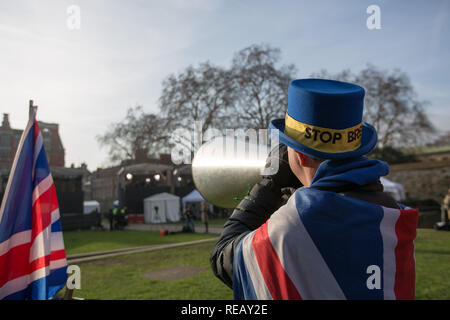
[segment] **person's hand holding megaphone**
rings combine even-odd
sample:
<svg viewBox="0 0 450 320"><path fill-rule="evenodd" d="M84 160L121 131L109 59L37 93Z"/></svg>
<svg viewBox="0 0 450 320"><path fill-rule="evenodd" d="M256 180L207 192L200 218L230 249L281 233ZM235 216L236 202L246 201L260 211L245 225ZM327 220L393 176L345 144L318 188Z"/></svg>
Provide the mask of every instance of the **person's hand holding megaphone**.
<svg viewBox="0 0 450 320"><path fill-rule="evenodd" d="M211 256L211 265L216 276L229 286L232 287L232 266L230 262L234 251L234 243L238 243L240 238L259 227L266 222L268 218L286 202L292 193L302 185L298 179L291 170L289 165L287 147L283 144L278 144L269 154L266 161L266 168L272 165L277 164L272 161L278 161L278 170L273 170L272 174L262 175L263 179L254 185L253 187L236 208L224 226L224 230Z"/></svg>

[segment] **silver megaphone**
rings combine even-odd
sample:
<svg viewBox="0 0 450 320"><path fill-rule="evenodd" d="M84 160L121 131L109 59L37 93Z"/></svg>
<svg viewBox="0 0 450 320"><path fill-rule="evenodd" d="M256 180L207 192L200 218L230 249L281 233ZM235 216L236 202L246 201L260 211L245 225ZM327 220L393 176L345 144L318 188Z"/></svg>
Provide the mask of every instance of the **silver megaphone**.
<svg viewBox="0 0 450 320"><path fill-rule="evenodd" d="M265 168L267 156L270 150L268 145L252 143L243 139L239 139L235 137L215 137L201 146L195 154L192 164L192 173L194 182L198 190L205 200L219 207L228 208L235 208L248 193L254 185L262 179L261 175L269 168Z"/></svg>

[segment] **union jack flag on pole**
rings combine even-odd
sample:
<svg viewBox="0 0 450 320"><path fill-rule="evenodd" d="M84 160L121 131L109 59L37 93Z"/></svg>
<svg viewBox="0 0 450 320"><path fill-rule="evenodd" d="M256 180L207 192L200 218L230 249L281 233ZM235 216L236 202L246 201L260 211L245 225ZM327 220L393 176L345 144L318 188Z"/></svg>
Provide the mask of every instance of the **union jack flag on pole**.
<svg viewBox="0 0 450 320"><path fill-rule="evenodd" d="M0 209L0 299L12 299L16 300L29 299L45 300L51 298L66 284L67 276L67 264L61 227L59 209L55 188L43 144L43 138L36 119L37 107L30 102L30 115L28 123L21 137L4 194Z"/></svg>

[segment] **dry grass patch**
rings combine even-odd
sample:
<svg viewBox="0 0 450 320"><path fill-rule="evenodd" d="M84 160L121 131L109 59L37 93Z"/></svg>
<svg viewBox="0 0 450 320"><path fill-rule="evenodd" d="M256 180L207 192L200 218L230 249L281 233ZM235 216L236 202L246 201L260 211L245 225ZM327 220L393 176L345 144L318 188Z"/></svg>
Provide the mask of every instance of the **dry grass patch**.
<svg viewBox="0 0 450 320"><path fill-rule="evenodd" d="M178 280L195 276L197 274L208 270L207 268L192 266L173 266L171 267L165 268L153 271L142 275L143 277L155 280L172 281Z"/></svg>

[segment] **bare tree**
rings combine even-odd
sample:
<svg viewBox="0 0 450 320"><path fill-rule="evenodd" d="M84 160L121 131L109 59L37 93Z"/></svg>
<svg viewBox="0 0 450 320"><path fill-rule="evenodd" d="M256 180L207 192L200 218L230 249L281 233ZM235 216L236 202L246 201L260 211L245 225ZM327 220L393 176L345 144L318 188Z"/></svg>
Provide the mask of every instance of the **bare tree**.
<svg viewBox="0 0 450 320"><path fill-rule="evenodd" d="M326 69L322 69L318 72L310 74L310 78L317 78L335 80L347 82L354 82L355 80L355 76L351 71L350 69L345 69L342 71L335 74L330 74Z"/></svg>
<svg viewBox="0 0 450 320"><path fill-rule="evenodd" d="M434 141L430 142L429 145L432 146L446 146L450 145L450 131L446 131L448 132L444 132L438 135Z"/></svg>
<svg viewBox="0 0 450 320"><path fill-rule="evenodd" d="M426 114L425 109L428 102L418 100L417 95L412 85L408 76L403 72L397 69L390 71L380 70L371 65L369 65L356 76L355 81L366 89L365 108L365 120L373 125L377 130L379 137L379 147L390 146L398 147L420 145L427 141L430 135L434 133L435 129Z"/></svg>
<svg viewBox="0 0 450 320"><path fill-rule="evenodd" d="M230 74L227 70L210 64L209 62L200 63L198 67L189 66L182 72L177 75L169 75L162 83L162 92L159 101L160 110L165 120L167 130L171 132L176 129L185 129L192 133L195 121L201 121L202 129L202 133L212 127L220 130L229 125L232 114L230 111L233 101L233 93ZM192 142L190 137L186 141L187 145Z"/></svg>
<svg viewBox="0 0 450 320"><path fill-rule="evenodd" d="M132 160L139 162L148 160L151 156L159 153L167 140L167 136L163 130L163 122L158 116L153 114L144 112L142 106L137 106L134 108L128 108L125 119L117 123L113 123L107 131L102 135L98 135L97 139L101 147L109 147L109 159L114 162L125 160Z"/></svg>
<svg viewBox="0 0 450 320"><path fill-rule="evenodd" d="M280 59L280 50L265 44L260 45L252 45L237 52L234 56L231 69L233 76L236 101L236 109L237 117L244 126L257 129L268 127L270 120L277 118L284 117L287 107L288 87L296 72L296 68L293 64L276 67Z"/></svg>
<svg viewBox="0 0 450 320"><path fill-rule="evenodd" d="M366 93L365 97L364 116L364 120L374 126L378 134L378 147L382 148L387 146L394 147L416 146L427 142L436 131L425 112L425 108L428 102L419 100L407 74L397 69L391 71L381 70L369 64L366 68L362 70L357 74L352 74L349 69L333 75L322 69L319 73L310 75L313 77L353 82L358 84L365 88Z"/></svg>

